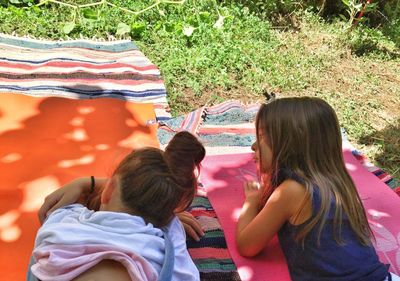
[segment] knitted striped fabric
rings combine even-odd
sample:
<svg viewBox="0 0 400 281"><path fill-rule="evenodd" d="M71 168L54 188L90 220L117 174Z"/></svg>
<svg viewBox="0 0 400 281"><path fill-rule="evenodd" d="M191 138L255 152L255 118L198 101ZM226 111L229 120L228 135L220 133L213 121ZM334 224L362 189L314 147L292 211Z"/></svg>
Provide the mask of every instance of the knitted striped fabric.
<svg viewBox="0 0 400 281"><path fill-rule="evenodd" d="M128 40L108 42L101 42L85 40L61 41L57 42L14 37L0 34L0 92L20 93L35 96L51 96L71 98L88 98L111 97L134 102L153 103L155 108L157 119L162 120L169 119L170 115L167 110L166 90L158 68L137 48L135 44Z"/></svg>
<svg viewBox="0 0 400 281"><path fill-rule="evenodd" d="M202 226L205 234L198 243L189 237L187 243L188 250L200 273L201 280L230 280L234 281L240 279L237 269L229 253L222 228L208 198L204 195L197 195L189 208L189 212L198 219Z"/></svg>

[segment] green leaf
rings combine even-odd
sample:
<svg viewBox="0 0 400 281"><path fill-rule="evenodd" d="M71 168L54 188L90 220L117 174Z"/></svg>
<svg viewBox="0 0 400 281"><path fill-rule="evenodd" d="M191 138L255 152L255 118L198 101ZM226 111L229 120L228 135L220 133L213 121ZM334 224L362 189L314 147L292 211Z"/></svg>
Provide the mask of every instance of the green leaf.
<svg viewBox="0 0 400 281"><path fill-rule="evenodd" d="M350 6L349 0L342 0L342 4L343 2L347 7L351 7Z"/></svg>
<svg viewBox="0 0 400 281"><path fill-rule="evenodd" d="M349 19L347 18L342 14L339 14L339 16L342 20L346 21Z"/></svg>
<svg viewBox="0 0 400 281"><path fill-rule="evenodd" d="M361 11L361 10L363 6L361 3L359 4L358 4L354 6L356 10L357 11Z"/></svg>
<svg viewBox="0 0 400 281"><path fill-rule="evenodd" d="M186 18L186 25L191 26L195 28L199 26L199 24L198 17L195 15L191 16L190 16Z"/></svg>
<svg viewBox="0 0 400 281"><path fill-rule="evenodd" d="M9 0L10 3L15 4L19 4L22 3L18 0Z"/></svg>
<svg viewBox="0 0 400 281"><path fill-rule="evenodd" d="M367 18L363 17L356 20L360 23L367 21Z"/></svg>
<svg viewBox="0 0 400 281"><path fill-rule="evenodd" d="M379 3L374 2L376 3L373 3L366 5L365 10L365 12L369 12L373 11L377 9L377 4Z"/></svg>
<svg viewBox="0 0 400 281"><path fill-rule="evenodd" d="M63 29L62 29L65 34L69 34L75 27L75 23L73 22L70 22L66 23L63 27Z"/></svg>
<svg viewBox="0 0 400 281"><path fill-rule="evenodd" d="M202 22L209 22L211 14L208 12L200 12L199 15Z"/></svg>
<svg viewBox="0 0 400 281"><path fill-rule="evenodd" d="M89 19L97 20L95 19L97 19L97 15L96 11L92 9L87 8L82 10L82 15L83 13L84 18Z"/></svg>
<svg viewBox="0 0 400 281"><path fill-rule="evenodd" d="M143 23L133 23L135 24L131 24L130 29L131 29L130 32L131 36L136 38L140 37L143 32L145 31L146 27L147 26Z"/></svg>
<svg viewBox="0 0 400 281"><path fill-rule="evenodd" d="M174 31L177 34L181 34L183 32L184 24L183 22L180 21L176 22L173 26L173 30L170 32Z"/></svg>
<svg viewBox="0 0 400 281"><path fill-rule="evenodd" d="M131 27L130 26L126 24L121 22L121 23L118 24L117 28L116 35L120 35L121 36L130 32L131 31Z"/></svg>
<svg viewBox="0 0 400 281"><path fill-rule="evenodd" d="M164 24L164 30L169 33L174 31L175 25L172 23L167 22L167 23Z"/></svg>

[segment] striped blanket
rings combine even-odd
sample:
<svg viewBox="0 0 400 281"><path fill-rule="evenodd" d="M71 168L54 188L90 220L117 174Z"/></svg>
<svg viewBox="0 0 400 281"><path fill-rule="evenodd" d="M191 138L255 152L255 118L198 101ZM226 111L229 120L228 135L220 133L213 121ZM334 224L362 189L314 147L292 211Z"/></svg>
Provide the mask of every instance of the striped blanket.
<svg viewBox="0 0 400 281"><path fill-rule="evenodd" d="M158 136L161 145L166 145L176 131L186 130L196 135L198 135L205 145L207 150L207 155L216 154L247 152L251 152L250 147L255 139L255 131L253 121L260 105L255 104L244 106L238 101L230 101L211 107L202 107L184 116L177 117L160 123L160 128L158 131Z"/></svg>
<svg viewBox="0 0 400 281"><path fill-rule="evenodd" d="M176 131L187 130L198 135L205 145L208 155L213 154L246 153L251 151L250 146L255 141L255 131L253 122L259 105L255 104L246 106L237 101L230 101L211 107L200 108L186 115L171 119L161 123L157 133L161 146L166 145ZM241 280L229 253L221 225L204 189L200 186L198 194L190 208L190 212L197 217L205 229L205 236L198 242L189 239L187 243L191 255L199 269L202 280ZM352 153L367 169L395 191L400 197L400 181L393 178L386 172L370 163L364 155L352 147ZM350 145L344 133L343 140L347 147Z"/></svg>
<svg viewBox="0 0 400 281"><path fill-rule="evenodd" d="M170 115L167 110L166 90L158 68L130 41L98 42L85 40L63 41L56 42L14 37L0 34L0 92L6 92L21 93L34 96L51 96L71 98L87 98L112 97L124 100L142 103L154 103L156 114L158 120L170 119Z"/></svg>
<svg viewBox="0 0 400 281"><path fill-rule="evenodd" d="M80 40L54 42L21 38L0 34L0 164L2 172L0 176L0 270L3 274L1 280L23 280L24 278L36 231L39 226L36 213L45 195L73 178L90 174L107 176L113 164L137 145L149 145L146 140L150 140L153 146L157 146L155 117L159 120L170 119L167 109L166 90L158 68L130 41L101 42Z"/></svg>
<svg viewBox="0 0 400 281"><path fill-rule="evenodd" d="M217 154L250 152L250 146L255 140L255 131L253 122L259 107L257 104L244 105L237 101L229 101L210 107L202 107L186 115L170 119L160 123L160 127L157 134L161 145L166 145L175 133L182 130L186 130L198 135L205 145L207 150L207 154ZM353 146L348 142L345 131L342 131L343 143L352 148L352 153L363 165L368 170L379 178L400 196L400 181L394 178L383 170L369 162L367 158Z"/></svg>

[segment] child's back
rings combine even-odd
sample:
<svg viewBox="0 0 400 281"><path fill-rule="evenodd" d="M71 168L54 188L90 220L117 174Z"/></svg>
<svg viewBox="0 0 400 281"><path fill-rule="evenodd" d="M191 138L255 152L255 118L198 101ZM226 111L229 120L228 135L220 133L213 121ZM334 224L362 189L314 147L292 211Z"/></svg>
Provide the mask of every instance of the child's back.
<svg viewBox="0 0 400 281"><path fill-rule="evenodd" d="M341 226L341 237L343 241L343 245L338 245L333 234L335 233L334 226L335 202L332 200L330 210L325 224L320 234L318 232L318 226L310 231L305 238L304 245L294 239L300 230L307 222L297 225L286 222L278 233L279 241L286 258L290 272L293 281L376 281L383 280L387 275L387 266L381 263L372 245L366 246L362 245L352 229L346 216L344 216ZM314 217L320 208L321 204L321 199L317 188L315 188L312 200L312 217Z"/></svg>
<svg viewBox="0 0 400 281"><path fill-rule="evenodd" d="M35 245L35 249L33 253L35 260L43 261L32 266L32 271L40 280L70 280L78 276L104 259L109 259L117 261L123 264L133 280L195 280L199 280L199 274L186 249L185 236L182 226L177 217L173 218L167 226L161 229L147 223L140 217L120 212L92 211L79 204L74 204L59 209L52 213L38 232ZM159 278L162 271L170 276L169 278Z"/></svg>

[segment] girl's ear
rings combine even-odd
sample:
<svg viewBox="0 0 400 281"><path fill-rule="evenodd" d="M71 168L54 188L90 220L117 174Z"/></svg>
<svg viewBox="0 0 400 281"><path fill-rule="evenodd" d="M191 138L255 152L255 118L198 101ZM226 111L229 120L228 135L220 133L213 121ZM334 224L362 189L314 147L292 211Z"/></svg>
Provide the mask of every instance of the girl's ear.
<svg viewBox="0 0 400 281"><path fill-rule="evenodd" d="M101 204L107 204L110 200L114 191L115 188L115 184L114 184L112 179L110 179L107 183L102 193L101 198Z"/></svg>

